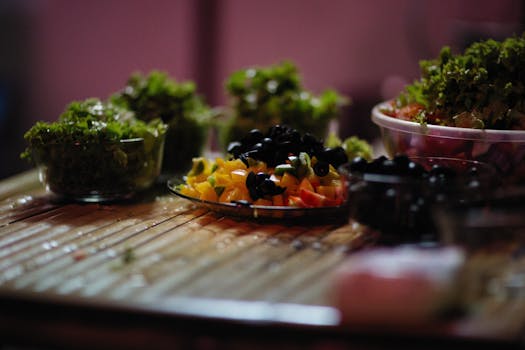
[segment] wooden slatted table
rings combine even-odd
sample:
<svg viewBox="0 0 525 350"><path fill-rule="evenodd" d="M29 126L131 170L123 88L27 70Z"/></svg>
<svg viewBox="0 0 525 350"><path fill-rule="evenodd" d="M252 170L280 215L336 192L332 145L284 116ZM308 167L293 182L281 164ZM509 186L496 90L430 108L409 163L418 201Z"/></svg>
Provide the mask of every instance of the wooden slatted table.
<svg viewBox="0 0 525 350"><path fill-rule="evenodd" d="M254 348L283 345L287 348L349 344L368 344L367 332L352 332L339 325L339 313L332 305L330 295L331 273L351 252L374 244L374 234L361 225L348 220L338 223L260 222L221 216L168 193L164 185L132 202L109 204L82 204L58 201L39 186L34 171L0 182L0 336L9 343L30 345L92 347L145 347L153 343L158 347L183 346L209 348L216 345ZM415 338L448 341L442 328L438 328ZM386 338L375 336L376 346L390 344L391 334ZM284 333L288 340L275 341ZM466 342L473 331L460 340ZM499 346L512 344L504 341Z"/></svg>

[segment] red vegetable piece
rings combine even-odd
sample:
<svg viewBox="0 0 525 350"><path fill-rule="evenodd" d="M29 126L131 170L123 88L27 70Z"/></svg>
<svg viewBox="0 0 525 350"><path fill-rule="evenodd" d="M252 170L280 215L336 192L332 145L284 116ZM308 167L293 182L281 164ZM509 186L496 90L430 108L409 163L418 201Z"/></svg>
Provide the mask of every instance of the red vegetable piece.
<svg viewBox="0 0 525 350"><path fill-rule="evenodd" d="M288 195L288 204L289 206L300 207L302 208L307 207L307 206L302 199L298 196L294 196L290 195L289 197Z"/></svg>
<svg viewBox="0 0 525 350"><path fill-rule="evenodd" d="M324 206L324 204L327 200L326 196L319 194L309 190L303 188L303 189L300 190L300 197L305 204L310 207L319 207Z"/></svg>

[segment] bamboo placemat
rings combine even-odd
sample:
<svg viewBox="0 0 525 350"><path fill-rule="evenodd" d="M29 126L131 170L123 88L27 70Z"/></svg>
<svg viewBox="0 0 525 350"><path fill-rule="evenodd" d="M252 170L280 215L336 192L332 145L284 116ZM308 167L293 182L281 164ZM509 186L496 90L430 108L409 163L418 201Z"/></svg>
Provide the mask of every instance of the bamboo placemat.
<svg viewBox="0 0 525 350"><path fill-rule="evenodd" d="M176 316L185 316L322 327L339 327L339 315L331 300L331 274L351 252L374 245L376 235L363 226L348 219L341 223L289 222L261 222L224 216L208 211L169 193L163 186L157 193L133 202L107 205L60 202L39 189L26 191L10 190L12 194L0 201L0 298L22 297L31 300L66 301L72 305L118 306L130 310L155 312ZM464 319L456 321L446 332L457 336L514 339L521 334L525 320L525 285L511 296L488 292L487 281L501 279L510 271L519 277L524 265L523 256L509 259L509 250L500 249L499 253L484 256L473 254L470 260L474 285L484 290L474 293L475 310ZM493 271L492 275L483 275L484 271Z"/></svg>
<svg viewBox="0 0 525 350"><path fill-rule="evenodd" d="M345 258L348 252L372 243L372 237L363 226L352 222L344 224L303 224L295 222L277 222L265 223L222 216L195 206L185 200L166 193L136 203L106 205L92 204L61 203L41 192L34 196L27 194L11 196L0 203L0 292L27 292L48 296L74 297L79 299L147 305L166 305L182 299L195 298L207 300L262 301L271 304L281 303L320 306L330 306L329 284L331 271Z"/></svg>

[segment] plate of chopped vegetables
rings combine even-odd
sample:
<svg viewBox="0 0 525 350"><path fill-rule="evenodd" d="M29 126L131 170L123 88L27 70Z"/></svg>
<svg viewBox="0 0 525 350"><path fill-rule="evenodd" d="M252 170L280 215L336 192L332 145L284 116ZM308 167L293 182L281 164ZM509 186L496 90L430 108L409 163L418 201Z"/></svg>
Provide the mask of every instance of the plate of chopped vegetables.
<svg viewBox="0 0 525 350"><path fill-rule="evenodd" d="M226 157L212 160L202 157L194 158L192 169L184 176L171 179L168 183L168 188L175 194L222 214L254 218L294 218L303 217L320 218L324 216L343 215L347 214L347 193L346 178L337 170L348 161L348 154L343 146L327 147L313 135L307 133L303 134L292 128L276 124L265 133L253 128L243 139L229 143Z"/></svg>

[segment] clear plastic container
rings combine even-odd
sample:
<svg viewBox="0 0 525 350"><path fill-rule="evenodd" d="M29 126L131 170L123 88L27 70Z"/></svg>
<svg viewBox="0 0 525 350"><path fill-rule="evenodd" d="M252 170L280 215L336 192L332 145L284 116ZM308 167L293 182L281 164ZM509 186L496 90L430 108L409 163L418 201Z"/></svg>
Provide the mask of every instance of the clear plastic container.
<svg viewBox="0 0 525 350"><path fill-rule="evenodd" d="M389 107L388 101L374 107L372 111L372 121L380 128L385 149L389 156L393 156L397 154L405 154L409 156L448 157L470 160L475 160L491 164L503 175L507 183L525 183L525 131L511 130L502 130L474 129L433 125L429 124L423 125L419 123L398 119L381 112Z"/></svg>

